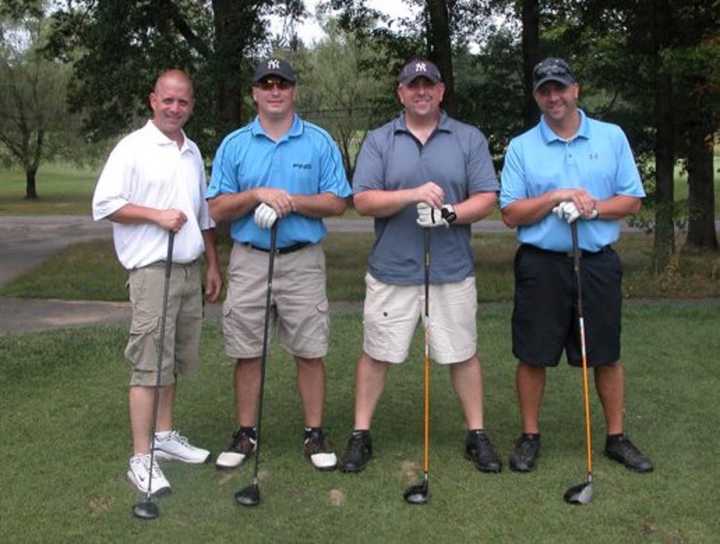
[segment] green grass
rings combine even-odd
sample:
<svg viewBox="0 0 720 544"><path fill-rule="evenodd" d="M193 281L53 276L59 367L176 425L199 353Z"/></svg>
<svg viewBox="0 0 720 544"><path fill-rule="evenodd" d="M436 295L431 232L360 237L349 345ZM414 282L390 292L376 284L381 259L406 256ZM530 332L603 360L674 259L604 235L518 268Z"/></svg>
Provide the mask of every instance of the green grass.
<svg viewBox="0 0 720 544"><path fill-rule="evenodd" d="M43 163L37 173L36 186L39 197L37 200L25 200L26 181L24 172L19 169L0 169L0 215L89 215L91 211L91 200L100 167L81 169L75 166L62 163Z"/></svg>
<svg viewBox="0 0 720 544"><path fill-rule="evenodd" d="M77 244L52 257L33 270L0 289L0 296L119 301L127 300L126 274L117 262L111 242L107 240ZM627 298L665 297L688 298L720 297L720 256L702 256L680 255L664 275L656 276L651 273L652 238L646 235L625 233L617 247L624 263L624 291ZM373 235L369 233L331 233L324 242L327 258L328 280L328 295L331 301L361 301L364 296L364 277L367 267L367 256L372 246ZM515 235L509 231L505 233L481 234L475 235L472 242L475 256L478 298L481 302L511 300L513 292L512 262L516 248ZM229 251L229 243L226 239L221 245L221 260L225 269Z"/></svg>
<svg viewBox="0 0 720 544"><path fill-rule="evenodd" d="M392 371L373 426L376 457L362 475L314 472L301 455L301 416L294 384L294 366L287 355L274 345L268 370L261 471L262 504L256 509L242 509L233 503L232 494L250 480L252 464L232 473L219 473L211 466L164 465L174 493L160 500L161 517L152 524L133 520L129 510L138 497L125 481L126 460L130 450L126 405L127 370L121 356L127 330L101 327L0 338L0 379L5 407L0 413L0 454L3 460L0 538L3 542L230 542L490 542L587 543L650 542L714 542L720 529L716 510L720 470L715 458L720 445L711 415L716 413L716 365L720 345L718 307L714 305L632 305L625 308L623 356L627 364L627 427L633 438L657 463L654 474L636 475L602 457L603 422L599 406L593 395L595 501L588 507L571 507L562 502L563 491L584 479L584 453L580 374L563 365L549 375L543 418L543 452L538 471L528 475L478 473L462 456L463 422L445 370L433 367L431 433L431 503L425 507L410 507L402 501L402 490L419 474L422 451L421 336L417 337L408 364ZM223 354L219 328L211 323L205 329L202 348L204 363L198 375L180 384L176 414L177 427L198 443L219 451L232 432L232 366ZM514 366L509 343L509 304L483 306L479 320L479 344L486 373L486 424L504 460L519 429L513 387ZM361 346L361 322L359 314L334 317L328 368L327 427L336 443L343 444L352 423L353 368Z"/></svg>

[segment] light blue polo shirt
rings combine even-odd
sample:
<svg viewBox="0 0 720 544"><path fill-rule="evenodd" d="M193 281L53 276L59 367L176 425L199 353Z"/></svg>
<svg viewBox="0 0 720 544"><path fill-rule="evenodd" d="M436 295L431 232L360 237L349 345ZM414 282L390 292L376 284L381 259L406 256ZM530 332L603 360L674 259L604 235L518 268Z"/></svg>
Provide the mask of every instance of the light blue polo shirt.
<svg viewBox="0 0 720 544"><path fill-rule="evenodd" d="M209 199L222 194L241 192L260 187L282 188L292 195L313 195L327 192L342 198L348 197L351 193L338 147L327 132L295 115L291 128L277 143L265 133L258 119L226 136L215 154L211 179L205 197ZM327 231L321 219L292 213L281 220L278 226L277 248L281 248L304 242L319 243L325 236ZM270 229L261 229L254 223L253 212L233 220L231 227L231 236L235 242L252 244L259 247L270 248Z"/></svg>
<svg viewBox="0 0 720 544"><path fill-rule="evenodd" d="M500 206L504 208L517 200L537 197L549 191L562 188L585 188L595 199L602 200L618 195L642 198L645 194L637 167L626 136L619 126L589 118L580 109L581 122L577 134L567 141L554 133L543 118L536 126L511 141L507 151L501 177ZM520 242L553 251L571 251L572 245L570 229L566 223L550 213L536 223L517 227L517 237ZM578 220L579 245L583 250L597 251L605 246L616 242L620 233L620 221L600 218L596 220Z"/></svg>

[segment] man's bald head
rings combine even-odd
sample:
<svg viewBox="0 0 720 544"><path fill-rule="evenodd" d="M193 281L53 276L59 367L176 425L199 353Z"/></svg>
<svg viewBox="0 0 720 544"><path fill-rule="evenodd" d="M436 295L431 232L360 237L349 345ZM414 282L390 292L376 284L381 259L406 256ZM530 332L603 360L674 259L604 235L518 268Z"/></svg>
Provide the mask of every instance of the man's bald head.
<svg viewBox="0 0 720 544"><path fill-rule="evenodd" d="M158 93L160 87L170 82L184 84L189 87L191 94L193 94L193 84L191 79L186 72L180 69L173 68L162 71L157 78L154 87L154 92Z"/></svg>

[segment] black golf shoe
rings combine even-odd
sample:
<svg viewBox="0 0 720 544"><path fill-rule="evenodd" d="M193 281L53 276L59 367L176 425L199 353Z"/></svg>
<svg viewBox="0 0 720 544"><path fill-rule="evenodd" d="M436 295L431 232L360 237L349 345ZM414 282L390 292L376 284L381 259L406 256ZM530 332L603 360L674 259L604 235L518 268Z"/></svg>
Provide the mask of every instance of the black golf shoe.
<svg viewBox="0 0 720 544"><path fill-rule="evenodd" d="M522 433L515 443L514 448L509 457L509 465L512 471L519 472L529 472L535 469L536 461L539 456L540 446L540 434L534 434Z"/></svg>
<svg viewBox="0 0 720 544"><path fill-rule="evenodd" d="M255 452L257 446L256 429L249 427L242 427L232 435L232 439L227 449L219 454L216 460L216 467L219 469L232 469L238 467L250 456Z"/></svg>
<svg viewBox="0 0 720 544"><path fill-rule="evenodd" d="M372 443L369 431L364 430L356 431L352 432L340 462L340 471L348 473L356 473L362 471L370 460L372 456Z"/></svg>
<svg viewBox="0 0 720 544"><path fill-rule="evenodd" d="M622 464L629 469L637 472L644 473L651 472L654 468L650 459L641 452L623 433L619 435L608 435L606 440L605 455L609 458Z"/></svg>
<svg viewBox="0 0 720 544"><path fill-rule="evenodd" d="M484 430L474 430L466 432L465 447L465 457L473 462L475 466L479 471L493 473L497 473L501 472L502 464L493 445Z"/></svg>

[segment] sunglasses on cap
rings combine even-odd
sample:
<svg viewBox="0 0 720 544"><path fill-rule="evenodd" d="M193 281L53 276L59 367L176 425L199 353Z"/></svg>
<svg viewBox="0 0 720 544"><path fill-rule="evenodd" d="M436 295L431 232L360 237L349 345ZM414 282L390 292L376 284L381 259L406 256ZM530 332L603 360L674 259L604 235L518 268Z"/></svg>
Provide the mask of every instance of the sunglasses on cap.
<svg viewBox="0 0 720 544"><path fill-rule="evenodd" d="M280 90L286 90L293 87L293 83L281 78L264 78L254 85L264 91L270 91L276 87Z"/></svg>

